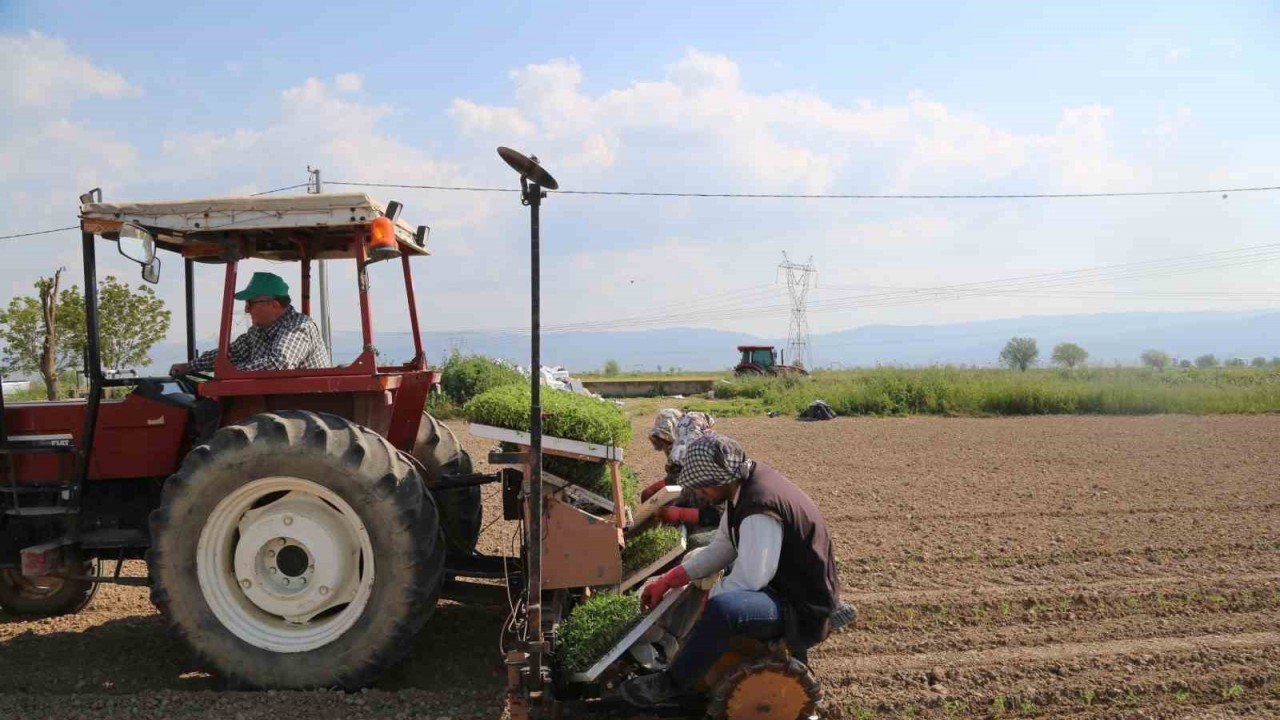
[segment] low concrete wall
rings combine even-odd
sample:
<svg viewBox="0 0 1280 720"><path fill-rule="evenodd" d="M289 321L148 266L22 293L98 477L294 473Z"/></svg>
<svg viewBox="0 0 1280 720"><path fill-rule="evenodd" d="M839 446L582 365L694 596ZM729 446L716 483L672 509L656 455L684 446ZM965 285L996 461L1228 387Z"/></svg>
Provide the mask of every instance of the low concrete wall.
<svg viewBox="0 0 1280 720"><path fill-rule="evenodd" d="M615 381L597 380L583 381L583 385L589 390L608 398L647 397L681 395L687 396L703 395L714 387L715 379L705 380L621 380Z"/></svg>

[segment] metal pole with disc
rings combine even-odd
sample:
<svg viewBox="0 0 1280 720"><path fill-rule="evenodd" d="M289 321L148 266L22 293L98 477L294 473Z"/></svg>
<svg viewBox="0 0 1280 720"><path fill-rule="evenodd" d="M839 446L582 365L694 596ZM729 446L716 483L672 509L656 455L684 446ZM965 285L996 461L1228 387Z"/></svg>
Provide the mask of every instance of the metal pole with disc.
<svg viewBox="0 0 1280 720"><path fill-rule="evenodd" d="M499 147L497 151L501 158L520 175L522 204L530 207L531 219L531 376L530 455L525 490L529 508L528 557L526 570L528 623L532 632L532 639L529 644L529 690L536 692L541 690L543 678L543 654L547 649L543 640L541 594L543 501L542 484L542 417L540 397L541 366L540 359L540 204L545 195L544 189L558 190L558 182L539 165L536 156L528 157L510 148Z"/></svg>
<svg viewBox="0 0 1280 720"><path fill-rule="evenodd" d="M333 352L329 311L329 299L326 262L322 259L318 261L319 327L323 340L330 353ZM308 194L318 194L322 193L321 169L308 166L307 170L310 176L307 189Z"/></svg>

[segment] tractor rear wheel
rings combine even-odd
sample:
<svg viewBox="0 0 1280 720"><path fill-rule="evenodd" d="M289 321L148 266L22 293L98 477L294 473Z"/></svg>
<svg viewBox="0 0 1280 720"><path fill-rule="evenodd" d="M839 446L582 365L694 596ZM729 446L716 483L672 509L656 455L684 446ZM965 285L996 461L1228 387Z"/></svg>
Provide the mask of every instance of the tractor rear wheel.
<svg viewBox="0 0 1280 720"><path fill-rule="evenodd" d="M326 687L358 688L368 684L409 649L412 640L434 609L442 581L444 550L435 505L413 466L380 435L337 416L298 411L258 415L218 431L207 443L192 450L164 487L161 504L151 517L152 545L147 557L154 601L170 627L210 667L236 686L290 689Z"/></svg>
<svg viewBox="0 0 1280 720"><path fill-rule="evenodd" d="M0 612L15 615L47 617L77 613L88 605L96 594L98 586L95 582L54 577L44 577L32 578L23 576L18 569L1 569L0 574ZM98 565L95 560L72 564L78 575L93 576L98 575Z"/></svg>
<svg viewBox="0 0 1280 720"><path fill-rule="evenodd" d="M466 555L474 551L482 527L483 510L479 485L470 487L431 492L438 508L448 553ZM413 450L414 456L426 470L425 482L431 483L446 475L472 473L473 467L470 456L461 446L452 430L425 412Z"/></svg>

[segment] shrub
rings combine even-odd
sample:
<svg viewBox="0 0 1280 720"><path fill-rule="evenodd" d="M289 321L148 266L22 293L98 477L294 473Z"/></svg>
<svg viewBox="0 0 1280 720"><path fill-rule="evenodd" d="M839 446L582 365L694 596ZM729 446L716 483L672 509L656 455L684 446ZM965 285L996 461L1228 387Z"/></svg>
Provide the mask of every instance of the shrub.
<svg viewBox="0 0 1280 720"><path fill-rule="evenodd" d="M442 384L445 395L456 404L461 405L466 403L476 396L494 388L527 382L526 378L513 368L490 358L479 355L463 356L455 350L441 369L442 375Z"/></svg>
<svg viewBox="0 0 1280 720"><path fill-rule="evenodd" d="M632 432L631 425L619 407L609 402L566 391L546 390L541 395L543 415L543 432L551 436L607 445L624 446L631 440ZM473 422L527 432L530 430L530 415L531 405L529 388L521 385L508 385L487 391L471 399L463 408L465 416Z"/></svg>
<svg viewBox="0 0 1280 720"><path fill-rule="evenodd" d="M623 576L625 577L648 566L680 544L681 534L680 529L670 526L660 525L649 529L627 540L622 554Z"/></svg>
<svg viewBox="0 0 1280 720"><path fill-rule="evenodd" d="M558 630L555 659L561 671L571 674L586 670L618 641L641 618L641 606L638 594L604 593L592 596L574 608Z"/></svg>

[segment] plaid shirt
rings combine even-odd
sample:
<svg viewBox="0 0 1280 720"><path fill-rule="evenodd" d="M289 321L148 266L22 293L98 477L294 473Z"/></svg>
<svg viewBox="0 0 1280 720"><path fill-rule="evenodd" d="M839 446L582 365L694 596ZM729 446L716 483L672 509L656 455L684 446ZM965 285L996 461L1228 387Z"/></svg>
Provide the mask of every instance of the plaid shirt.
<svg viewBox="0 0 1280 720"><path fill-rule="evenodd" d="M228 353L231 361L240 371L252 371L331 367L332 361L317 326L308 316L297 312L291 305L276 322L265 328L254 326L232 342ZM218 349L200 354L191 365L193 370L203 372L212 371Z"/></svg>

